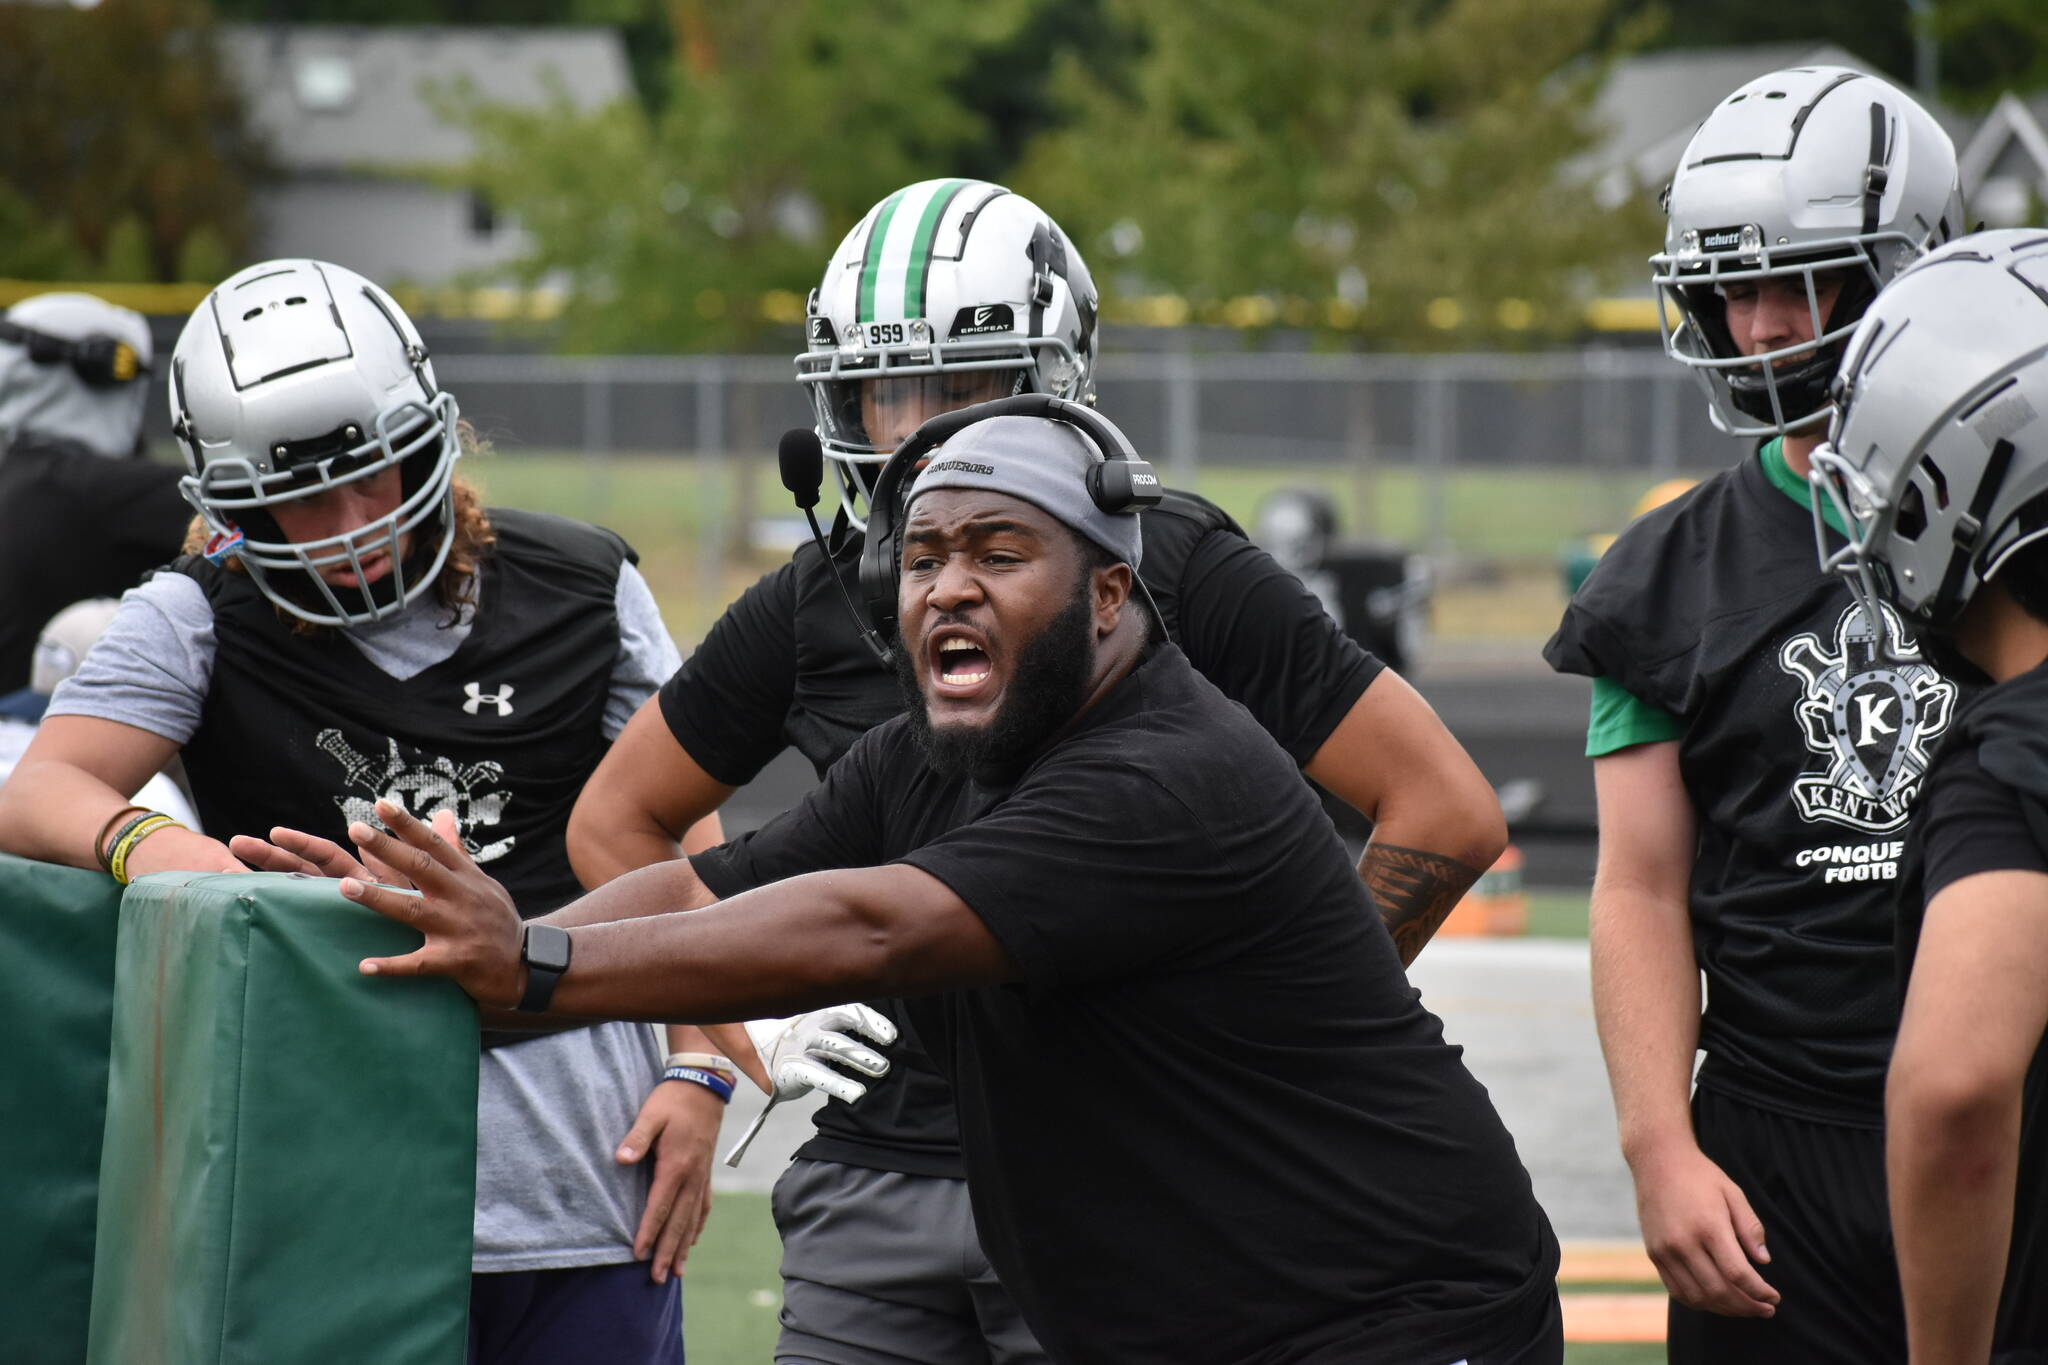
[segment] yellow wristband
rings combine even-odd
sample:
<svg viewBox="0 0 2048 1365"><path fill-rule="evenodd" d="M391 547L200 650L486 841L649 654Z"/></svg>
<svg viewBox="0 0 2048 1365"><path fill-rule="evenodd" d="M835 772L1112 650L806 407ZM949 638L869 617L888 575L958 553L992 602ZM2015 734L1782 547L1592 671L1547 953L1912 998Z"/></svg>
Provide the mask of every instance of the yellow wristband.
<svg viewBox="0 0 2048 1365"><path fill-rule="evenodd" d="M169 826L186 827L168 815L159 814L137 822L119 840L109 856L109 869L116 882L126 886L131 880L127 870L127 861L134 848L149 835Z"/></svg>

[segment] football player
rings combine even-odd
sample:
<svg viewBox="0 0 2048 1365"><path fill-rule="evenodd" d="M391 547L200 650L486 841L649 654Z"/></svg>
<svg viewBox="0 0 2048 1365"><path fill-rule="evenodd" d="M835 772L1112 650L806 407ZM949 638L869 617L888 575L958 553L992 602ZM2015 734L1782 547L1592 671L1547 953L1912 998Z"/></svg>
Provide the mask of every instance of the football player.
<svg viewBox="0 0 2048 1365"><path fill-rule="evenodd" d="M336 840L380 798L456 815L465 844L503 879L526 916L553 909L578 892L563 844L569 804L612 737L676 664L676 653L629 549L612 533L550 515L485 507L455 469L467 435L412 323L385 290L331 263L288 259L248 267L214 289L186 323L166 374L175 430L187 461L181 488L199 518L186 554L130 592L75 674L59 686L39 731L0 792L0 847L23 856L107 871L119 881L162 870L244 871L229 844L285 824ZM618 1161L614 1147L633 1122L712 1085L668 1070L646 1027L609 1024L486 1048L481 1055L470 1349L472 1365L535 1359L681 1362L681 1305L673 1284L652 1283L633 1250L655 1163ZM139 786L180 755L205 832L129 803Z"/></svg>
<svg viewBox="0 0 2048 1365"><path fill-rule="evenodd" d="M882 648L849 612L873 475L925 417L989 398L1032 392L1092 403L1098 340L1097 292L1076 244L1032 201L990 183L953 178L909 185L878 202L834 252L807 309L808 347L795 361L840 490L841 508L825 550L807 544L733 603L657 698L639 711L581 796L570 825L570 854L587 886L677 855L677 837L792 745L822 773L862 735L904 706ZM1360 869L1405 960L1410 958L1505 843L1504 825L1489 784L1415 691L1346 638L1299 582L1251 543L1227 514L1199 497L1173 492L1145 515L1142 577L1175 640L1210 681L1249 710L1309 776L1377 822ZM775 1209L784 1244L783 1359L824 1362L1038 1360L1042 1354L982 1256L969 1212L951 1096L932 1063L906 1044L856 1105L860 1082L844 1081L818 1115L818 1131L777 1185ZM780 1056L847 1057L872 1078L882 1059L835 1026L844 1014L795 1024Z"/></svg>
<svg viewBox="0 0 2048 1365"><path fill-rule="evenodd" d="M1585 580L1544 653L1554 668L1595 680L1587 752L1593 758L1601 843L1590 926L1595 1010L1646 1245L1671 1295L1669 1350L1673 1362L1904 1360L1904 1339L1883 1189L1882 1083L1897 1014L1890 978L1890 898L1899 852L1931 750L1955 711L1957 687L1912 651L1912 639L1813 565L1807 463L1828 415L1827 388L1848 332L1889 278L1963 228L1952 143L1921 106L1882 80L1842 68L1777 71L1744 84L1714 107L1686 148L1668 190L1666 250L1651 259L1672 355L1703 381L1719 428L1763 443L1742 461L1633 523Z"/></svg>
<svg viewBox="0 0 2048 1365"><path fill-rule="evenodd" d="M1913 1361L2023 1361L2048 1357L2048 1045L2048 696L2048 430L2048 237L2023 230L1977 234L1929 256L1878 298L1851 341L1842 373L1842 408L1828 443L1814 452L1815 478L1852 535L1822 548L1869 610L1892 605L1921 637L1993 684L1957 722L1928 776L1899 888L1899 970L1909 981L1886 1091L1890 1199Z"/></svg>
<svg viewBox="0 0 2048 1365"><path fill-rule="evenodd" d="M48 293L17 302L0 321L0 695L29 686L33 651L45 621L77 599L117 595L178 552L190 513L177 491L177 468L144 457L143 425L152 352L148 323L140 314L82 293Z"/></svg>

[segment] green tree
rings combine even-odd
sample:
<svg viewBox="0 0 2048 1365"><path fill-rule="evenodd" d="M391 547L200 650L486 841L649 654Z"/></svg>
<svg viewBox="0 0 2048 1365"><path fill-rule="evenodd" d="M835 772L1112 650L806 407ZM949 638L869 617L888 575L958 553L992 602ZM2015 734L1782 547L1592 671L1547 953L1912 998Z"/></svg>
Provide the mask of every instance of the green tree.
<svg viewBox="0 0 2048 1365"><path fill-rule="evenodd" d="M175 277L178 282L214 285L235 271L235 259L220 236L210 227L202 226L186 237L179 249Z"/></svg>
<svg viewBox="0 0 2048 1365"><path fill-rule="evenodd" d="M84 272L81 256L64 225L45 218L22 196L0 183L0 278L35 280L71 280L81 278Z"/></svg>
<svg viewBox="0 0 2048 1365"><path fill-rule="evenodd" d="M1942 0L1934 7L1932 29L1938 44L1939 75L1944 89L1969 106L1988 107L2007 89L2024 93L2048 87L2048 6L2037 0Z"/></svg>
<svg viewBox="0 0 2048 1365"><path fill-rule="evenodd" d="M1780 0L1717 0L1711 4L1682 4L1669 0L1621 0L1620 17L1655 16L1662 27L1650 45L1662 49L1808 42L1837 44L1904 86L1916 80L1916 41L1923 21L1911 0L1805 0L1793 5ZM1941 96L1961 108L1986 109L2005 90L2029 91L2048 86L2048 7L2039 0L1930 0L1926 22L1936 43L1937 73Z"/></svg>
<svg viewBox="0 0 2048 1365"><path fill-rule="evenodd" d="M1599 271L1657 233L1648 198L1607 211L1559 168L1594 142L1588 112L1606 68L1586 56L1611 0L1275 0L1255 10L1224 0L1114 0L1111 10L1143 47L1118 84L1066 64L1056 86L1078 117L1033 146L1014 182L1049 206L1082 241L1099 281L1119 291L1185 295L1200 316L1237 298L1230 321L1299 323L1406 344L1445 344L1577 327L1576 303Z"/></svg>
<svg viewBox="0 0 2048 1365"><path fill-rule="evenodd" d="M118 220L108 232L96 278L111 283L148 283L157 277L151 258L149 231L138 215L130 213Z"/></svg>
<svg viewBox="0 0 2048 1365"><path fill-rule="evenodd" d="M246 232L246 184L261 162L243 127L239 100L213 49L211 15L202 0L107 0L95 8L0 5L0 91L5 91L6 113L0 120L0 184L31 204L38 218L60 231L89 258L105 257L116 224L133 215L144 229L141 269L156 280L170 277L184 239L203 228L238 246Z"/></svg>
<svg viewBox="0 0 2048 1365"><path fill-rule="evenodd" d="M994 0L969 7L882 0L851 6L819 0L674 0L677 52L672 98L658 115L633 102L579 114L563 95L539 111L492 107L469 92L454 92L450 109L479 135L479 153L467 179L530 234L534 248L511 271L523 285L567 284L563 340L572 350L713 349L749 344L771 323L797 321L791 312L818 278L826 252L875 200L906 181L950 172L963 150L983 144L989 129L950 87L977 54L1012 36L1027 11L1026 0ZM756 306L764 295L784 299L783 315L764 317Z"/></svg>

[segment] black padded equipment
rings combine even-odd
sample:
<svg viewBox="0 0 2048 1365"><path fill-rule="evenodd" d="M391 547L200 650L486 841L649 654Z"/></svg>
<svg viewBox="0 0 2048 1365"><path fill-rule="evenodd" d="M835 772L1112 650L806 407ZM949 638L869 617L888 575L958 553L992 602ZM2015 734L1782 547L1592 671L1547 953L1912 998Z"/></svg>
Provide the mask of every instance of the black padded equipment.
<svg viewBox="0 0 2048 1365"><path fill-rule="evenodd" d="M40 365L68 364L84 383L93 388L112 388L135 381L150 373L150 367L130 343L112 336L96 334L73 340L54 336L10 321L0 320L0 340L21 346L33 362Z"/></svg>

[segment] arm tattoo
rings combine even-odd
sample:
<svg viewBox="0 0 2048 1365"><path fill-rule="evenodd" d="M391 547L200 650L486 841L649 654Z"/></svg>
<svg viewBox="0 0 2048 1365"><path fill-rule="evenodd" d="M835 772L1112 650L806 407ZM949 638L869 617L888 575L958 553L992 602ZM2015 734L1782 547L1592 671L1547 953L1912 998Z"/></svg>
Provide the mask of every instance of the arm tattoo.
<svg viewBox="0 0 2048 1365"><path fill-rule="evenodd" d="M1449 913L1479 876L1481 871L1457 860L1425 851L1373 842L1367 846L1359 872L1372 894L1404 966L1411 964Z"/></svg>

